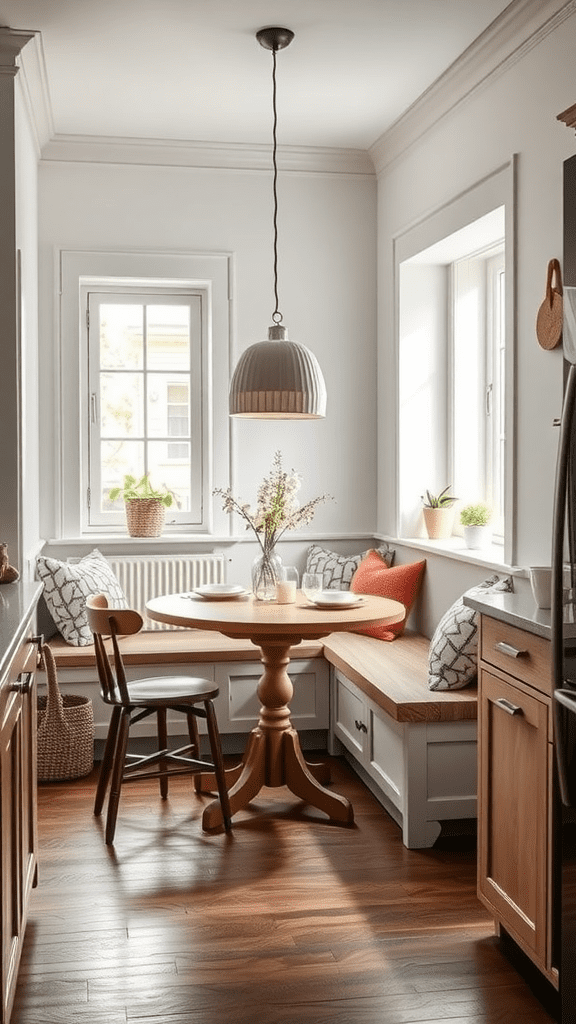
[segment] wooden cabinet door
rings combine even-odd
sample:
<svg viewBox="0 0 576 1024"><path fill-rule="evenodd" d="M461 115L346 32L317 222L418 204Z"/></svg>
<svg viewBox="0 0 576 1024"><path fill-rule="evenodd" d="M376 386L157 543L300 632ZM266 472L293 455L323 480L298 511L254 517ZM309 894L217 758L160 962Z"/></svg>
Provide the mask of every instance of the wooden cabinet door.
<svg viewBox="0 0 576 1024"><path fill-rule="evenodd" d="M9 1020L13 1001L25 927L30 889L36 882L37 851L36 838L36 690L33 672L24 672L14 679L9 676L4 683L5 698L0 726L1 859L2 882L1 918L2 940L2 998L0 1010L2 1024Z"/></svg>
<svg viewBox="0 0 576 1024"><path fill-rule="evenodd" d="M549 768L547 735L549 710L548 705L502 677L482 669L479 708L481 740L479 754L479 896L502 924L533 954L533 958L544 968L546 960L546 917Z"/></svg>

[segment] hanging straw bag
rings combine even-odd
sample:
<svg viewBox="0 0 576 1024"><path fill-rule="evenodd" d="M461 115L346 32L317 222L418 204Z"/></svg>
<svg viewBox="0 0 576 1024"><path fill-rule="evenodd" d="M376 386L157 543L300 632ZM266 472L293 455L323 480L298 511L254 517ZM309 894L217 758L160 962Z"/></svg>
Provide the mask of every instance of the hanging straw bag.
<svg viewBox="0 0 576 1024"><path fill-rule="evenodd" d="M562 278L560 264L557 259L551 259L548 266L545 298L538 311L536 325L537 338L541 347L547 350L552 350L559 344L562 338L563 320L563 296Z"/></svg>
<svg viewBox="0 0 576 1024"><path fill-rule="evenodd" d="M62 695L59 689L54 656L49 646L45 645L41 649L47 680L47 695L38 697L37 759L37 781L57 781L83 777L92 771L94 759L94 732L92 700L84 696Z"/></svg>

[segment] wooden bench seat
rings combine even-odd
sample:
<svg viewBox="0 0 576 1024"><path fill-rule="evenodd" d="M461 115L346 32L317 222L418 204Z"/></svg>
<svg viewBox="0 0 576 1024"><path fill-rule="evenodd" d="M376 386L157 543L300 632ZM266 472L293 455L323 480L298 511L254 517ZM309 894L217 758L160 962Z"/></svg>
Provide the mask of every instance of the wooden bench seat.
<svg viewBox="0 0 576 1024"><path fill-rule="evenodd" d="M397 722L447 721L472 720L477 718L477 695L476 686L457 691L431 691L428 687L428 658L429 640L418 634L406 631L397 641L385 642L371 637L348 633L335 633L324 640L324 657Z"/></svg>
<svg viewBox="0 0 576 1024"><path fill-rule="evenodd" d="M258 650L250 640L233 639L211 630L185 629L144 631L132 636L122 638L121 645L123 661L127 665L181 664L234 661L257 661L259 656ZM95 666L94 646L74 647L66 643L61 636L57 635L48 641L54 656L57 667L63 669ZM291 649L291 656L311 658L323 656L323 642L307 640Z"/></svg>

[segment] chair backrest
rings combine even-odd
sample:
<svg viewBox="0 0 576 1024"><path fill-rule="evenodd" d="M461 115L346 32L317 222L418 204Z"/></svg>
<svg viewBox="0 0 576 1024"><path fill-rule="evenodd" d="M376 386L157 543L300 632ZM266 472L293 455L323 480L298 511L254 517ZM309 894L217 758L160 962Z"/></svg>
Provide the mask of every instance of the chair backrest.
<svg viewBox="0 0 576 1024"><path fill-rule="evenodd" d="M108 599L104 593L88 596L86 607L88 622L93 634L97 667L103 700L107 702L129 704L129 696L124 667L118 643L118 637L138 633L143 625L142 615L132 609L116 609L108 607ZM114 671L111 666L109 655L104 642L106 637L111 637L114 657Z"/></svg>

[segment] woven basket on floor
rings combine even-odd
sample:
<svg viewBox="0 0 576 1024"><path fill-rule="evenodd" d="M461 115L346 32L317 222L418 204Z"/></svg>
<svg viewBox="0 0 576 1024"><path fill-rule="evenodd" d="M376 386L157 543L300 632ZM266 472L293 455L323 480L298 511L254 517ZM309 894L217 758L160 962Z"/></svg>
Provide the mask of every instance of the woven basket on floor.
<svg viewBox="0 0 576 1024"><path fill-rule="evenodd" d="M154 499L142 498L134 498L125 500L126 519L129 535L133 537L156 537L161 535L165 519L165 507L163 503Z"/></svg>
<svg viewBox="0 0 576 1024"><path fill-rule="evenodd" d="M94 755L94 730L92 701L87 697L61 694L58 686L55 662L51 649L44 645L42 651L47 680L47 696L38 696L37 763L37 776L39 781L57 781L82 777L90 773L93 767Z"/></svg>

